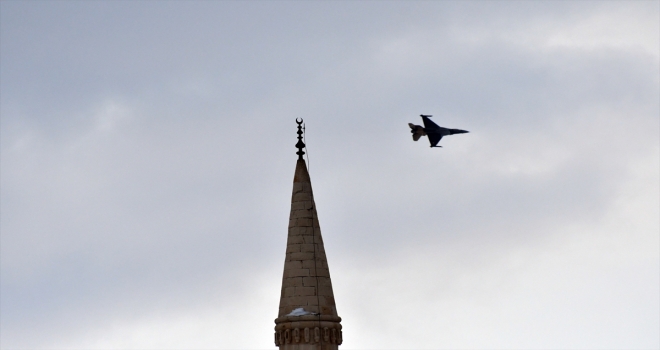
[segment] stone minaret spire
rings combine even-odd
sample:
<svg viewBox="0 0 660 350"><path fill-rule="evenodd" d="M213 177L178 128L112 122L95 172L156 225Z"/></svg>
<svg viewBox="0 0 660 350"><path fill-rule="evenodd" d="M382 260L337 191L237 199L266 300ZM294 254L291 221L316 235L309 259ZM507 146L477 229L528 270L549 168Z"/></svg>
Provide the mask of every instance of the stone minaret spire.
<svg viewBox="0 0 660 350"><path fill-rule="evenodd" d="M298 124L298 158L294 175L292 201L288 231L287 245L278 317L275 321L275 344L282 350L337 350L342 341L341 319L337 314L330 276L311 186L311 181L304 159L302 158L304 145L302 141L301 120Z"/></svg>

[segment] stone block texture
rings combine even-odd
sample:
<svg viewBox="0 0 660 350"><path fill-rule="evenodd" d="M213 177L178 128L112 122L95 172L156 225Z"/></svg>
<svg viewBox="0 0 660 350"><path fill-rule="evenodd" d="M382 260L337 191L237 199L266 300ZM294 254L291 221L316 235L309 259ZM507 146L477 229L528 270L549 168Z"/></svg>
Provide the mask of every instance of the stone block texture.
<svg viewBox="0 0 660 350"><path fill-rule="evenodd" d="M275 321L275 344L282 350L336 350L342 342L341 319L337 314L328 265L313 195L310 177L304 160L298 160L295 172L285 260L278 317ZM286 316L298 307L317 315Z"/></svg>

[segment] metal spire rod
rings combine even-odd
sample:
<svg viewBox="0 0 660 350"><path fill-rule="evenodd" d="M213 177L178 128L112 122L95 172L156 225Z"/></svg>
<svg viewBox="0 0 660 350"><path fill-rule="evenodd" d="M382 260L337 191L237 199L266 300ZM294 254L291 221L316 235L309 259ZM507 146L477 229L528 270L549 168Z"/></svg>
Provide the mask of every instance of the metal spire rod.
<svg viewBox="0 0 660 350"><path fill-rule="evenodd" d="M305 145L303 141L302 142L302 137L303 133L302 128L303 119L301 118L299 122L297 117L296 120L297 125L298 123L298 132L297 130L298 137L298 141L296 145L294 146L298 148L298 152L295 153L299 156L298 160L303 160L303 156L305 153L303 150L304 147L305 149Z"/></svg>

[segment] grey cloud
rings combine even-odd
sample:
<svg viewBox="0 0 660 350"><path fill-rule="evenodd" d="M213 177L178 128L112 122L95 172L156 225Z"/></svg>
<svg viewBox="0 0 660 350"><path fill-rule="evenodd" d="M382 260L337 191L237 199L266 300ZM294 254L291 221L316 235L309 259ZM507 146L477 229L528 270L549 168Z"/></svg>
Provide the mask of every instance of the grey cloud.
<svg viewBox="0 0 660 350"><path fill-rule="evenodd" d="M444 324L463 309L449 306L453 301L467 310L462 336L442 333L448 347L485 345L459 340L476 333L469 320L487 325L474 315L496 313L499 306L513 309L505 315L514 324L528 316L524 307L559 316L532 302L536 272L554 283L557 275L568 273L572 284L556 286L565 304L547 290L538 294L560 309L577 302L576 312L598 309L584 301L599 288L624 282L631 287L598 298L604 303L620 300L635 310L658 308L646 281L658 270L629 257L618 260L624 272L609 272L593 232L613 230L617 240L628 234L639 238L634 248L651 242L655 223L643 221L634 233L619 232L604 225L628 183L636 178L632 169L638 162L658 162L658 58L637 47L543 46L549 32L574 28L580 20L613 14L631 5L630 20L646 21L644 11L657 11L657 4L579 3L323 3L319 4L281 3L16 3L2 2L2 139L2 344L11 347L164 347L163 343L118 342L136 323L148 329L172 326L170 319L215 310L219 318L203 318L202 335L164 331L170 344L194 344L198 347L270 347L269 301L254 298L256 288L271 288L277 297L293 171L296 117L305 118L311 174L341 316L347 315L347 346L375 344L388 328L414 335L418 331L398 324L379 311L383 303L402 297L393 313L423 303ZM510 332L509 346L601 346L594 335L581 339L573 333L554 342L546 335L563 333L567 328L536 318L550 328L525 334L497 325L485 333ZM439 124L472 131L441 140L445 148L430 150L423 140L413 143L405 123L418 121L420 113L434 114ZM224 326L238 303L258 313L247 321L265 325L240 343L227 334L247 334L242 324ZM657 331L619 331L603 337L624 345L657 344ZM586 265L573 274L563 244L573 239L586 239L580 251ZM386 277L393 274L420 286L422 296L400 289ZM635 312L621 319L659 323L652 314ZM509 260L522 255L530 270L513 268ZM578 280L601 273L579 293ZM438 338L419 339L418 347L437 346ZM428 269L430 277L405 272L405 268ZM601 315L622 315L619 309L603 308ZM630 301L638 288L646 291L636 304ZM639 343L621 341L634 333ZM590 335L610 327L599 323ZM639 199L654 195L635 189ZM469 302L460 298L471 287ZM639 272L622 278L634 266ZM586 227L577 234L570 227ZM627 217L615 222L625 227Z"/></svg>

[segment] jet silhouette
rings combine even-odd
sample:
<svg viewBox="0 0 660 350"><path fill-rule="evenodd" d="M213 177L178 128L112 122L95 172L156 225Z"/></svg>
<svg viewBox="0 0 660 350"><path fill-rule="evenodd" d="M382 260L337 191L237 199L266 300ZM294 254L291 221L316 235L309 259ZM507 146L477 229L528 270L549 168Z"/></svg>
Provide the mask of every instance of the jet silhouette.
<svg viewBox="0 0 660 350"><path fill-rule="evenodd" d="M418 141L421 136L428 136L430 143L430 147L443 147L441 146L437 146L437 143L441 140L443 136L451 135L456 134L467 133L469 132L464 130L458 129L452 129L441 127L436 124L429 119L430 115L423 115L423 114L419 116L423 118L424 127L410 123L408 124L411 129L412 136L414 141Z"/></svg>

